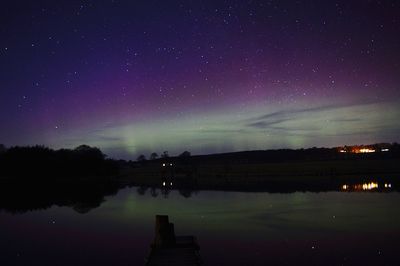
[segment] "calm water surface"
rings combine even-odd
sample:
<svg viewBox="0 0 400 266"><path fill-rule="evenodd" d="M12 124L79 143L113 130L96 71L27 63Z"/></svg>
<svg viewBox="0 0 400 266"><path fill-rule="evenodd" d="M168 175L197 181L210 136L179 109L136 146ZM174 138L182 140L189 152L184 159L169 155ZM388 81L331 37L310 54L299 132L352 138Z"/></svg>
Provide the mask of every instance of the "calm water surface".
<svg viewBox="0 0 400 266"><path fill-rule="evenodd" d="M198 192L189 197L184 197L177 191L171 191L166 197L157 191L141 193L135 188L128 188L120 191L117 195L107 198L101 206L83 214L79 213L68 207L57 207L20 214L0 213L0 265L142 265L154 235L154 215L159 214L168 214L175 225L176 235L196 235L201 248L200 253L205 265L339 265L399 265L400 243L400 193L344 192L305 193L301 192L285 194L203 191Z"/></svg>

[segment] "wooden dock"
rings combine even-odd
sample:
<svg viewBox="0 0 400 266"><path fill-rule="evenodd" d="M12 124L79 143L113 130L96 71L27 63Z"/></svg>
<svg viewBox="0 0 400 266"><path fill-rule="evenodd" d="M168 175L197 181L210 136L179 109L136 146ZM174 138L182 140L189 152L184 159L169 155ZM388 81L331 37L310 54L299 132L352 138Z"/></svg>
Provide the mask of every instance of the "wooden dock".
<svg viewBox="0 0 400 266"><path fill-rule="evenodd" d="M201 260L199 254L199 246L194 236L175 236L173 224L169 222L168 216L164 215L156 215L155 238L151 246L150 253L146 260L146 265L150 266L159 265L171 266L180 265L184 266L201 265Z"/></svg>

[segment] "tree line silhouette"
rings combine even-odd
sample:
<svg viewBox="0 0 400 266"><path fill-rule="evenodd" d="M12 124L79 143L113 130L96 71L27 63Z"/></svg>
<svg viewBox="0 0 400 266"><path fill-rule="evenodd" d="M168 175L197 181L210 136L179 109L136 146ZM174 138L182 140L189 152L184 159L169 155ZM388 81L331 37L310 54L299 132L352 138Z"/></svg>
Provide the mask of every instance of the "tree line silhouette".
<svg viewBox="0 0 400 266"><path fill-rule="evenodd" d="M168 151L164 151L160 156L155 152L151 153L149 157L149 160L156 160L160 158L168 158L170 157ZM146 156L144 154L140 154L137 158L138 163L139 162L142 162L147 160ZM178 157L190 157L191 155L192 154L188 151L185 151L178 155Z"/></svg>
<svg viewBox="0 0 400 266"><path fill-rule="evenodd" d="M54 205L72 207L76 212L84 213L99 206L105 200L105 196L116 194L118 190L124 186L115 178L118 174L119 170L118 162L107 158L98 148L85 145L81 145L73 149L64 149L54 150L44 146L14 147L7 149L4 145L0 145L0 210L16 213L49 208Z"/></svg>
<svg viewBox="0 0 400 266"><path fill-rule="evenodd" d="M157 184L161 181L156 176L154 184L150 182L136 183L134 178L131 184L128 179L122 178L126 169L131 177L135 176L135 172L128 171L139 168L138 175L142 169L153 169L155 173L160 174L160 163L168 157L168 162L173 162L175 174L185 177L184 181L191 180L196 177L201 166L206 166L200 178L207 174L215 176L212 183L206 182L200 185L196 182L174 182L174 189L178 189L180 193L186 197L190 196L192 190L211 189L247 191L290 192L299 191L327 191L340 189L340 185L354 181L339 177L307 180L300 177L289 181L281 180L259 180L255 183L247 182L245 177L240 183L229 183L229 178L218 174L229 173L233 165L243 165L244 169L250 164L274 162L301 162L310 161L314 163L326 160L332 161L375 159L379 162L384 162L386 158L391 159L400 157L400 144L378 144L371 146L378 150L382 147L388 148L391 152L378 152L367 154L342 153L336 148L316 148L293 150L288 149L284 150L248 151L230 153L192 156L190 152L186 151L175 157L170 157L168 151L164 151L160 157L156 152L151 153L148 161L144 155L138 157L138 162L108 159L98 148L85 145L78 146L74 149L64 149L54 150L43 146L17 147L8 148L0 144L0 211L5 210L11 212L23 212L31 210L48 208L54 205L61 206L68 206L79 212L84 213L99 206L105 200L105 196L115 194L120 189L129 185L141 186L137 193L142 194L146 193L145 184L157 185L149 190L152 197L158 196ZM398 189L398 183L389 177L387 181L393 184L394 189ZM169 190L161 187L161 193L164 197L168 196ZM223 170L217 173L208 173L208 167L215 165L210 171ZM360 176L356 175L355 181L360 182ZM222 179L223 183L214 182Z"/></svg>
<svg viewBox="0 0 400 266"><path fill-rule="evenodd" d="M2 144L0 147L0 176L4 178L18 177L18 179L30 180L31 179L38 180L45 179L72 178L76 179L84 177L107 177L118 174L118 166L115 160L106 159L106 155L102 153L100 149L86 145L81 145L73 149L64 149L54 150L44 146L14 147L7 149Z"/></svg>

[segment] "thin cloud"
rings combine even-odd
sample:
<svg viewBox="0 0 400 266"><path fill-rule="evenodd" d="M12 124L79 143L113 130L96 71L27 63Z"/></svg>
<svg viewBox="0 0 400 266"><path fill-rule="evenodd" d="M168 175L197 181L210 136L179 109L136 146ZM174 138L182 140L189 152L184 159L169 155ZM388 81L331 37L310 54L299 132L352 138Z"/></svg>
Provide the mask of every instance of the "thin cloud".
<svg viewBox="0 0 400 266"><path fill-rule="evenodd" d="M336 122L359 122L364 120L360 118L345 118L341 119L343 118L339 118L337 119L333 119L329 121Z"/></svg>
<svg viewBox="0 0 400 266"><path fill-rule="evenodd" d="M260 129L271 128L271 126L277 124L292 120L293 119L287 118L289 119L279 119L271 121L260 121L247 124L248 127L256 128Z"/></svg>
<svg viewBox="0 0 400 266"><path fill-rule="evenodd" d="M288 119L293 119L294 116L297 116L308 113L314 113L335 110L345 108L353 107L362 106L373 104L377 104L379 102L365 102L363 103L341 104L335 104L315 107L311 107L295 109L282 110L255 117L249 118L246 120L248 121L273 120L277 119L276 120L285 118Z"/></svg>

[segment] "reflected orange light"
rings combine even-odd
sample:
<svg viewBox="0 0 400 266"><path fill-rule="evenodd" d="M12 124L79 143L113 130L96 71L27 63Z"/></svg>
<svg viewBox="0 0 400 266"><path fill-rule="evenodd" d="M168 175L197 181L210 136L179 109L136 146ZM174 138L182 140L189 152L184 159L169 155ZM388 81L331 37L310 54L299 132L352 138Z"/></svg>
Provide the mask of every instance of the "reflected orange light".
<svg viewBox="0 0 400 266"><path fill-rule="evenodd" d="M357 184L351 185L345 184L341 186L342 190L352 191L353 189L354 191L361 190L365 191L377 189L379 188L379 184L376 182L368 182L370 183ZM387 183L383 184L384 188L391 188L391 184Z"/></svg>
<svg viewBox="0 0 400 266"><path fill-rule="evenodd" d="M362 185L362 189L365 190L371 190L377 188L378 188L378 183L370 182L372 183L366 183Z"/></svg>

